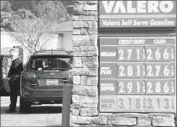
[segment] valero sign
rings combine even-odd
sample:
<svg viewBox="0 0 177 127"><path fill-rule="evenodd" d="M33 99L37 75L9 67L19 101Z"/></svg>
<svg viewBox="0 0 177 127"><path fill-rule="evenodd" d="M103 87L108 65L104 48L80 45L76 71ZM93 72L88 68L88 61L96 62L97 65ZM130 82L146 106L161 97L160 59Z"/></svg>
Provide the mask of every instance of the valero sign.
<svg viewBox="0 0 177 127"><path fill-rule="evenodd" d="M106 28L125 27L176 27L176 1L100 1L100 5L99 9L100 15L99 14L100 22L100 28Z"/></svg>

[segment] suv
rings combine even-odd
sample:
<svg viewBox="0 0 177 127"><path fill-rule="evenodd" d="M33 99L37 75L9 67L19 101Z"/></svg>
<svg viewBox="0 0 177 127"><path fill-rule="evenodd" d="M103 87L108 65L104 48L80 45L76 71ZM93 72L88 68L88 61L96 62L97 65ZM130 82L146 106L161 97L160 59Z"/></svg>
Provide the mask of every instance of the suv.
<svg viewBox="0 0 177 127"><path fill-rule="evenodd" d="M70 74L71 67L70 65L72 62L73 57L70 52L69 52L62 50L47 50L43 51L37 52L30 57L28 62L24 70L21 74L20 89L20 112L28 112L32 104L45 104L58 103L62 103L63 86L66 82L68 83L72 83L72 78Z"/></svg>

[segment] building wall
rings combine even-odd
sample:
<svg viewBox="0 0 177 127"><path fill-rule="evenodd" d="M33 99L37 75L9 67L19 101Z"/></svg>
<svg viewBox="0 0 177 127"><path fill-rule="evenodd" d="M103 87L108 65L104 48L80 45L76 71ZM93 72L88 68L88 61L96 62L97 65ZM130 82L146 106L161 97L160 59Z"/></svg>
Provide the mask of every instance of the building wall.
<svg viewBox="0 0 177 127"><path fill-rule="evenodd" d="M75 6L73 14L73 42L74 58L75 60L73 69L73 73L74 85L72 91L72 96L71 117L71 122L70 120L72 126L95 126L116 127L114 126L123 127L164 127L175 127L175 114L171 113L99 113L99 103L98 85L99 87L98 80L98 69L99 65L98 60L98 49L97 45L98 27L97 25L98 21L97 17L98 13L98 1L75 1Z"/></svg>
<svg viewBox="0 0 177 127"><path fill-rule="evenodd" d="M53 50L57 49L61 46L60 43L61 43L59 39L58 34L50 34L50 36L49 34L47 38L46 36L46 39L48 39L47 43L45 47L45 49L49 50L53 49ZM44 39L45 40L45 37Z"/></svg>
<svg viewBox="0 0 177 127"><path fill-rule="evenodd" d="M1 32L1 49L8 47L19 46L21 45L13 38L13 36L12 38L8 32Z"/></svg>
<svg viewBox="0 0 177 127"><path fill-rule="evenodd" d="M62 49L69 51L72 51L73 50L72 37L72 32L65 32L63 35L63 40L61 44Z"/></svg>

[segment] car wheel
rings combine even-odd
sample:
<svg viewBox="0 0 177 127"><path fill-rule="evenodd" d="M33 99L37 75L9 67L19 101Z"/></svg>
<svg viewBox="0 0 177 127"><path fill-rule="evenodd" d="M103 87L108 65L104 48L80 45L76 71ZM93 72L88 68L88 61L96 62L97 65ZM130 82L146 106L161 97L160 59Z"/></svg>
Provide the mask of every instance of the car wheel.
<svg viewBox="0 0 177 127"><path fill-rule="evenodd" d="M29 113L31 108L31 103L28 101L27 101L20 97L20 112L23 113Z"/></svg>

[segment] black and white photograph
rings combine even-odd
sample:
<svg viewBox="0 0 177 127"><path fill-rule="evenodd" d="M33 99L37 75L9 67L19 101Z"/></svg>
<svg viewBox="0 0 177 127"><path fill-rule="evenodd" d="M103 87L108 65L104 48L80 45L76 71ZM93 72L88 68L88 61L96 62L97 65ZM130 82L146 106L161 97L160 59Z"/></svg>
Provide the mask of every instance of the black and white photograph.
<svg viewBox="0 0 177 127"><path fill-rule="evenodd" d="M23 126L66 127L142 127L177 127L176 116L176 39L176 0L148 0L144 1L138 0L82 0L1 0L1 30L0 53L0 101L1 107L0 126L5 127Z"/></svg>

